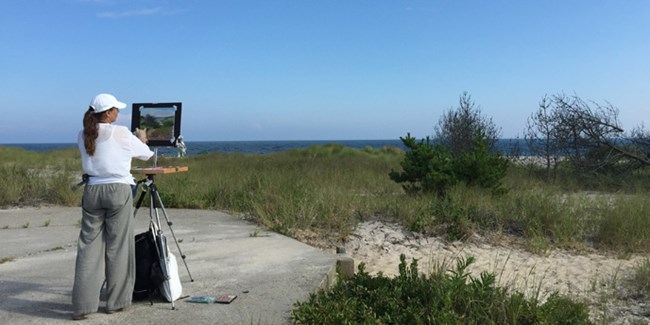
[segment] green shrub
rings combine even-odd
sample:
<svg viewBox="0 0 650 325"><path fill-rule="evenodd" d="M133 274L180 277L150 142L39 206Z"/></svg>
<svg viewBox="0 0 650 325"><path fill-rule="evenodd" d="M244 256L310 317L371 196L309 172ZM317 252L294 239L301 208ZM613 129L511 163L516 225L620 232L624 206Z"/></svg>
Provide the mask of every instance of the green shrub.
<svg viewBox="0 0 650 325"><path fill-rule="evenodd" d="M500 181L505 177L508 167L508 161L498 154L491 154L484 139L480 137L476 137L470 152L461 152L454 161L454 165L453 169L456 175L466 184L472 186L478 186L484 188L492 189L498 192L505 192Z"/></svg>
<svg viewBox="0 0 650 325"><path fill-rule="evenodd" d="M490 154L485 138L477 136L469 152L464 151L454 154L442 145L434 145L428 137L419 141L408 135L400 138L405 146L410 149L405 155L401 165L403 172L391 171L388 176L397 183L403 183L404 190L408 193L432 192L440 196L446 195L451 187L460 182L468 185L491 189L497 192L504 192L501 183L507 172L508 162L498 154Z"/></svg>
<svg viewBox="0 0 650 325"><path fill-rule="evenodd" d="M307 302L296 302L292 315L295 324L589 324L587 309L586 305L555 294L545 303L540 305L535 299L527 299L520 293L509 294L507 289L497 287L494 274L483 272L479 278L473 278L466 270L476 260L472 257L456 259L456 269L427 276L419 273L416 259L407 265L405 255L400 255L399 275L393 278L386 277L382 273L372 276L365 272L365 265L361 263L356 274L350 280L341 280L330 290L312 294Z"/></svg>
<svg viewBox="0 0 650 325"><path fill-rule="evenodd" d="M403 160L400 164L403 170L402 172L397 172L392 169L388 176L394 181L398 183L404 183L403 188L407 193L434 192L442 197L458 180L454 173L454 169L451 152L441 145L433 145L429 137L418 142L408 133L406 137L400 137L404 145L410 150L406 152Z"/></svg>

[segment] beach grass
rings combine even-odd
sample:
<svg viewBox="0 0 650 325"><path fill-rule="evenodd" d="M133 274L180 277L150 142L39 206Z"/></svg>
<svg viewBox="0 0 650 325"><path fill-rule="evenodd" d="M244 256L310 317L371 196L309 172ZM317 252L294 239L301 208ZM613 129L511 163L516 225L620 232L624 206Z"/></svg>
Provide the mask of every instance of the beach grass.
<svg viewBox="0 0 650 325"><path fill-rule="evenodd" d="M646 258L637 264L634 276L628 281L631 285L638 293L647 297L650 297L650 258Z"/></svg>
<svg viewBox="0 0 650 325"><path fill-rule="evenodd" d="M573 176L560 168L550 179L544 171L536 167L512 164L503 183L507 192L496 194L491 191L463 185L454 186L444 198L433 195L408 195L387 176L391 170L399 170L404 151L395 147L355 149L333 144L268 154L231 154L211 153L184 158L160 157L158 165L189 166L189 172L155 176L159 192L166 207L222 210L251 219L277 232L291 236L302 230L310 230L338 241L348 235L357 222L378 218L396 221L413 230L429 234L442 234L453 240L466 238L475 232L499 233L523 238L530 250L541 253L552 247L580 250L592 248L625 254L650 252L650 220L647 216L650 206L647 196L650 191L650 172L640 172L625 178L590 178ZM0 206L52 204L75 206L80 205L81 191L73 192L70 187L81 179L80 154L74 148L40 153L0 146ZM150 166L151 162L135 162L139 166Z"/></svg>
<svg viewBox="0 0 650 325"><path fill-rule="evenodd" d="M55 204L67 206L79 205L81 194L72 192L71 185L81 178L81 165L79 152L75 149L56 150L40 153L28 151L21 148L0 146L0 207L15 206L30 206L44 204Z"/></svg>

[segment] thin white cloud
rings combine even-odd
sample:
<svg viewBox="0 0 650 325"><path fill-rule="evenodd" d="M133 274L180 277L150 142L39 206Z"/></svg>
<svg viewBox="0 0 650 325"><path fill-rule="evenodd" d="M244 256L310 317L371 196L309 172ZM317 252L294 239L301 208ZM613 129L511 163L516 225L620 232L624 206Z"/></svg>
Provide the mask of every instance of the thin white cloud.
<svg viewBox="0 0 650 325"><path fill-rule="evenodd" d="M114 0L75 0L79 3L90 3L105 4L110 3Z"/></svg>
<svg viewBox="0 0 650 325"><path fill-rule="evenodd" d="M103 18L119 18L137 16L147 16L159 14L163 14L163 7L156 7L154 8L148 8L118 12L110 11L112 12L106 12L98 13L97 16Z"/></svg>

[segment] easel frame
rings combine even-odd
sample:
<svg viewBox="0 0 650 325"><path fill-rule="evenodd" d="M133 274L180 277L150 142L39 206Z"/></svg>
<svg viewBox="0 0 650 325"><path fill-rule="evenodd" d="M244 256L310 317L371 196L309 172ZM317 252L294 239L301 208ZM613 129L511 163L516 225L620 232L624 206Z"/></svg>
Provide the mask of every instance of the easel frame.
<svg viewBox="0 0 650 325"><path fill-rule="evenodd" d="M181 134L181 126L182 102L168 102L166 103L132 103L132 123L131 128L134 132L136 128L143 129L147 128L147 136L148 140L147 145L154 147L177 147L178 138Z"/></svg>
<svg viewBox="0 0 650 325"><path fill-rule="evenodd" d="M167 267L169 259L167 255L168 251L167 242L162 230L161 221L159 211L160 210L171 233L177 249L189 276L191 282L195 282L194 281L186 261L186 256L181 249L177 238L173 230L171 221L170 221L154 180L154 175L165 174L169 174L181 172L185 172L189 170L187 166L179 167L159 167L133 168L131 171L132 174L146 175L146 178L137 182L138 184L142 184L142 190L136 202L134 210L133 217L135 218L148 192L149 198L150 222L154 224L155 232L154 237L156 241L156 247L160 260L159 262L164 279L163 284L170 288L169 282L170 278L169 271ZM171 303L172 309L175 309L175 304L172 298Z"/></svg>

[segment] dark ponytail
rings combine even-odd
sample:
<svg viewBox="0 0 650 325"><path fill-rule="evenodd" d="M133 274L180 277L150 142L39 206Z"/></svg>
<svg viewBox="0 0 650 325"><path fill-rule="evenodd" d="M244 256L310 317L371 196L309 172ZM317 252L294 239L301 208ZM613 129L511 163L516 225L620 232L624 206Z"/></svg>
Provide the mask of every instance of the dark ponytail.
<svg viewBox="0 0 650 325"><path fill-rule="evenodd" d="M86 151L89 156L93 156L95 152L95 148L96 140L99 134L99 128L98 124L99 122L97 114L95 114L93 108L89 107L83 118L83 132L84 146Z"/></svg>

